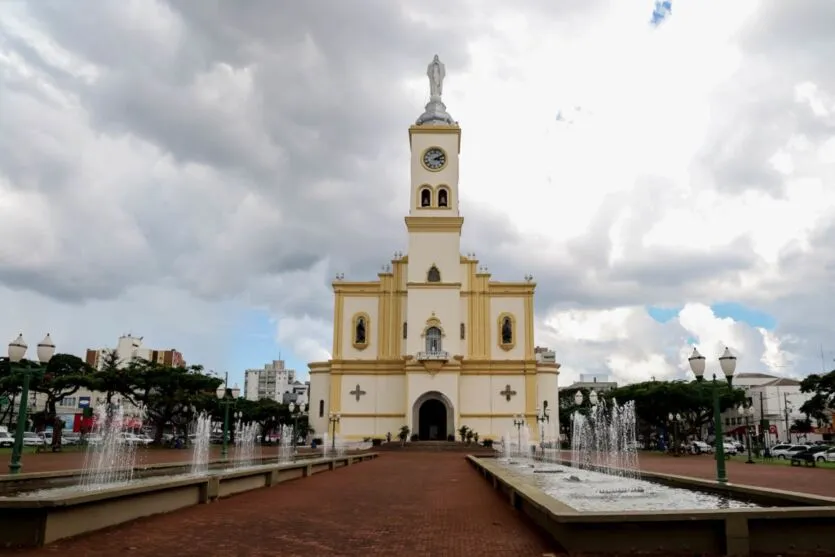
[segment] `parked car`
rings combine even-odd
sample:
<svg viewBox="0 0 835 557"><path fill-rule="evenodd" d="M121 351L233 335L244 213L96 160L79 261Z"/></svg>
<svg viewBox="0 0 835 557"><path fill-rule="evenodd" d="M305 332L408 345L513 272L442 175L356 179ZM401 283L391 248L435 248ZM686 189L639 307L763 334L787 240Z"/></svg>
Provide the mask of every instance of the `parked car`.
<svg viewBox="0 0 835 557"><path fill-rule="evenodd" d="M771 454L775 457L781 459L789 459L795 454L810 448L810 445L791 445L786 448L777 448L782 446L777 446L771 449Z"/></svg>
<svg viewBox="0 0 835 557"><path fill-rule="evenodd" d="M80 444L80 440L81 438L80 434L74 433L66 433L62 435L62 445L70 445L72 446Z"/></svg>
<svg viewBox="0 0 835 557"><path fill-rule="evenodd" d="M147 445L153 441L149 438L131 433L121 433L120 436L119 442L134 445Z"/></svg>
<svg viewBox="0 0 835 557"><path fill-rule="evenodd" d="M693 441L690 446L691 453L696 454L708 454L713 453L713 447L702 441Z"/></svg>
<svg viewBox="0 0 835 557"><path fill-rule="evenodd" d="M816 458L816 462L835 462L835 447L825 446L825 450L817 453L815 456Z"/></svg>
<svg viewBox="0 0 835 557"><path fill-rule="evenodd" d="M9 448L13 447L14 441L14 437L7 432L0 432L0 448Z"/></svg>
<svg viewBox="0 0 835 557"><path fill-rule="evenodd" d="M816 446L812 446L805 450L794 453L791 457L791 465L811 464L814 465L816 462L816 455L826 451L828 447L817 445Z"/></svg>
<svg viewBox="0 0 835 557"><path fill-rule="evenodd" d="M44 438L37 433L33 432L24 432L23 441L23 446L42 446L44 443Z"/></svg>
<svg viewBox="0 0 835 557"><path fill-rule="evenodd" d="M737 454L737 447L735 443L729 442L724 442L723 445L724 454L727 455L731 456Z"/></svg>

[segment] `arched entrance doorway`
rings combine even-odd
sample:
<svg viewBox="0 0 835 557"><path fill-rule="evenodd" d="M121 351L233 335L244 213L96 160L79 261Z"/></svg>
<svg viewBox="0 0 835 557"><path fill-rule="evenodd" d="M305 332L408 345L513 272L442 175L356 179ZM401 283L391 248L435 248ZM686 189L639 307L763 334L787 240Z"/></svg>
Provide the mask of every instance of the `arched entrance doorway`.
<svg viewBox="0 0 835 557"><path fill-rule="evenodd" d="M445 440L447 435L446 412L446 407L439 399L429 399L422 403L419 409L419 429L418 434L420 440Z"/></svg>
<svg viewBox="0 0 835 557"><path fill-rule="evenodd" d="M449 399L442 393L435 391L426 392L416 400L413 407L413 417L412 421L413 433L417 434L420 440L446 440L448 434L452 434L454 430L453 415L453 408Z"/></svg>

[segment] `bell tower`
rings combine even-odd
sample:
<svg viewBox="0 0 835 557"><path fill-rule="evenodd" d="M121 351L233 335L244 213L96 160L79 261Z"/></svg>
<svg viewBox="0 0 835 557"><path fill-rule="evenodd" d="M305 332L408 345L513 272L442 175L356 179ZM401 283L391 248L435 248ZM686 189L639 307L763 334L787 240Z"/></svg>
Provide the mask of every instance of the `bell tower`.
<svg viewBox="0 0 835 557"><path fill-rule="evenodd" d="M405 220L409 237L407 287L409 291L407 312L410 323L416 327L415 336L409 335L407 344L411 353L422 349L421 325L434 314L448 331L457 331L461 322L458 310L462 277L460 238L463 221L459 211L459 160L461 137L461 127L448 113L442 98L445 67L436 54L426 70L430 85L430 98L423 113L409 129L411 155L410 160L410 208ZM459 340L453 334L451 339Z"/></svg>

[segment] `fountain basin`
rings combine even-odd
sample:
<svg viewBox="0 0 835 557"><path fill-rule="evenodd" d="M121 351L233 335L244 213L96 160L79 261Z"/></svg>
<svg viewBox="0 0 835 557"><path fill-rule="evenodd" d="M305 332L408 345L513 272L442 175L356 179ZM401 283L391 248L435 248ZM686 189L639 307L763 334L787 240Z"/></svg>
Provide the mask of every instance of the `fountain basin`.
<svg viewBox="0 0 835 557"><path fill-rule="evenodd" d="M85 474L83 469L46 472L23 473L15 475L0 475L0 496L14 495L20 492L51 489L78 485L82 480ZM184 475L189 473L192 469L192 462L184 461L134 466L131 476L136 480L163 476ZM232 459L214 459L207 463L209 471L228 469L236 466L236 461ZM307 452L299 454L292 458L291 462L322 458L322 453ZM277 463L274 455L257 457L252 461L250 465Z"/></svg>
<svg viewBox="0 0 835 557"><path fill-rule="evenodd" d="M239 493L256 489L373 459L378 456L375 452L340 457L312 459L286 464L267 464L228 470L218 470L203 476L185 475L174 477L150 478L94 491L67 492L56 495L29 493L19 497L0 497L0 547L38 547L66 538L124 523L138 518L172 511Z"/></svg>
<svg viewBox="0 0 835 557"><path fill-rule="evenodd" d="M726 484L677 476L642 473L643 478L672 487L704 492L745 500L772 507L695 510L583 512L548 495L492 459L470 457L468 461L497 489L507 496L511 504L547 532L570 553L621 554L643 553L665 555L692 554L746 556L752 553L767 555L802 553L835 554L835 539L831 536L835 523L835 499L734 484Z"/></svg>

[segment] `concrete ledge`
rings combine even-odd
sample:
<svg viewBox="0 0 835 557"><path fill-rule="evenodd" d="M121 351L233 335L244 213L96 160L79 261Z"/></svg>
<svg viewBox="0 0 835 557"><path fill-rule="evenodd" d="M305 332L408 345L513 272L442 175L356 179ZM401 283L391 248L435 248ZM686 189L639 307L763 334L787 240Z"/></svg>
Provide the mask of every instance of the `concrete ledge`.
<svg viewBox="0 0 835 557"><path fill-rule="evenodd" d="M94 492L80 492L58 497L0 497L0 547L31 547L42 546L58 540L120 524L142 517L168 512L243 492L270 486L286 481L376 458L378 453L362 453L340 457L312 459L286 464L266 464L245 468L213 472L205 476L170 478L159 478L138 484L99 490ZM18 489L26 485L20 476L13 481ZM35 478L35 486L39 488L41 478Z"/></svg>
<svg viewBox="0 0 835 557"><path fill-rule="evenodd" d="M635 512L580 512L565 504L522 482L519 477L497 465L493 459L482 459L469 456L468 460L493 486L507 496L510 503L546 531L571 554L587 553L621 555L635 553L665 555L724 555L738 557L751 555L790 555L794 553L835 555L835 501L803 494L766 490L750 486L725 486L704 480L654 474L641 474L646 478L660 481L659 475L676 484L672 487L716 491L720 489L737 495L783 505L777 508Z"/></svg>

